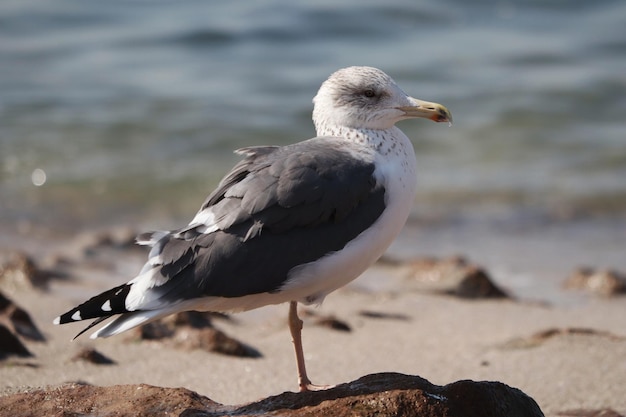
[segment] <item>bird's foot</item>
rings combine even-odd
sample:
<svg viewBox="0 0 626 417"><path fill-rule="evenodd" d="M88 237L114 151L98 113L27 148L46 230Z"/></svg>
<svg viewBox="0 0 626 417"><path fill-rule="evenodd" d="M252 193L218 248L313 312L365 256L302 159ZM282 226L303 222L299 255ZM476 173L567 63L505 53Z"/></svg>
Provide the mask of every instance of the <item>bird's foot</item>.
<svg viewBox="0 0 626 417"><path fill-rule="evenodd" d="M320 385L312 384L309 380L308 382L300 383L299 386L299 391L301 392L314 391L321 391L333 388L337 385Z"/></svg>

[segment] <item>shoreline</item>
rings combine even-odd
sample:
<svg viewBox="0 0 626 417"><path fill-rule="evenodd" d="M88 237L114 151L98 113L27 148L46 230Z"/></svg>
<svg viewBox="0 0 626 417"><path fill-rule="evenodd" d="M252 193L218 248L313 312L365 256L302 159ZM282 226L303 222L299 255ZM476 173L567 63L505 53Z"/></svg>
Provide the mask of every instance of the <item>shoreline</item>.
<svg viewBox="0 0 626 417"><path fill-rule="evenodd" d="M588 267L596 269L626 271L626 257L622 256L626 238L622 232L626 226L626 219L603 219L589 218L579 221L550 222L546 223L532 221L527 224L481 218L468 221L437 221L421 219L414 215L384 256L403 261L427 257L447 258L453 256L461 256L486 268L496 283L522 300L569 306L586 302L586 294L562 290L562 283L579 268ZM115 240L117 245L131 250L121 258L123 269L117 282L122 283L133 277L145 262L141 255L145 249L133 244L136 235L147 230L174 228L184 223L170 218L159 226L139 224L131 227L127 222L103 223L95 226L69 229L63 224L53 226L27 223L8 225L0 223L0 250L21 250L33 257L45 267L52 266L60 257L81 262L82 251L98 251L101 240ZM106 278L101 289L108 289L112 278ZM368 281L359 278L355 282L368 286ZM76 280L85 279L92 281L88 276L76 276Z"/></svg>

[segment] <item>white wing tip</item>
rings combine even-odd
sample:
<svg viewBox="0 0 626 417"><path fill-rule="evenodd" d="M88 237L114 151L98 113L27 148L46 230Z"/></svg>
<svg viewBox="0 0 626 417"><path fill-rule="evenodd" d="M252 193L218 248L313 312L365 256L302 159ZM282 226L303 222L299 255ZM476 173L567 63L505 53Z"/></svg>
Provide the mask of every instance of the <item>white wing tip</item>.
<svg viewBox="0 0 626 417"><path fill-rule="evenodd" d="M55 325L59 325L60 323L60 316L56 317L53 321L54 326Z"/></svg>

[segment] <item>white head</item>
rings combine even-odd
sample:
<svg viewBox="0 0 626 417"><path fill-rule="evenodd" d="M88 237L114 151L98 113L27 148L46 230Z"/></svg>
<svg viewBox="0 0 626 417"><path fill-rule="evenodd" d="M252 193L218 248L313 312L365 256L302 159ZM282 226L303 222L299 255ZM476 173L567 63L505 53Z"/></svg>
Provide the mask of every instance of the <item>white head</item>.
<svg viewBox="0 0 626 417"><path fill-rule="evenodd" d="M437 122L452 121L450 112L443 105L418 100L409 96L396 84L392 78L379 69L368 67L348 67L335 72L323 83L314 99L313 120L319 135L333 130L333 127L346 127L358 129L369 129L382 130L391 128L398 121L410 118L428 118Z"/></svg>

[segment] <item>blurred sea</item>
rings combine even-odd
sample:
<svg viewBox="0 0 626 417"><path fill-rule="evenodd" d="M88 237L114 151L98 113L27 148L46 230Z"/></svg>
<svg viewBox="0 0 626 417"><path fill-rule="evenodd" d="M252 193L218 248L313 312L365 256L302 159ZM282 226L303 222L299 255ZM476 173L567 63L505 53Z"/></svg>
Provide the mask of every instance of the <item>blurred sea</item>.
<svg viewBox="0 0 626 417"><path fill-rule="evenodd" d="M237 161L232 149L259 144L284 144L312 137L311 100L323 80L336 69L352 65L371 65L385 70L412 96L444 104L452 111L455 121L453 128L423 120L402 122L400 126L414 141L420 170L420 188L411 223L446 231L465 230L495 230L504 235L567 225L564 241L600 236L583 244L612 251L611 263L626 251L626 4L623 0L465 1L364 0L297 2L275 0L226 2L178 1L5 0L0 5L0 225L27 231L39 226L71 231L95 225L132 224L140 228L171 228L186 224L226 170Z"/></svg>

